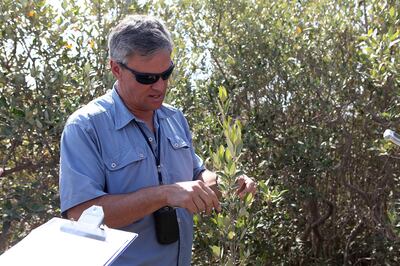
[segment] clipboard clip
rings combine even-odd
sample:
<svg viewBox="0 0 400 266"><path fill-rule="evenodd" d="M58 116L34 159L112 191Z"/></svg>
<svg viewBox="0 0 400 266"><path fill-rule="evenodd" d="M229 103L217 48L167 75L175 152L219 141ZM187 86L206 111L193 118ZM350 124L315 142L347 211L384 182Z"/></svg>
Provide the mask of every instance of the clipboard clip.
<svg viewBox="0 0 400 266"><path fill-rule="evenodd" d="M383 135L384 138L391 141L392 142L398 146L400 146L400 135L395 132L395 131L388 129L386 129Z"/></svg>
<svg viewBox="0 0 400 266"><path fill-rule="evenodd" d="M100 228L103 222L104 218L104 214L103 209L101 206L94 205L83 211L78 221L70 221L70 223L63 224L60 228L61 231L72 234L90 238L98 240L105 241L106 235L104 229Z"/></svg>

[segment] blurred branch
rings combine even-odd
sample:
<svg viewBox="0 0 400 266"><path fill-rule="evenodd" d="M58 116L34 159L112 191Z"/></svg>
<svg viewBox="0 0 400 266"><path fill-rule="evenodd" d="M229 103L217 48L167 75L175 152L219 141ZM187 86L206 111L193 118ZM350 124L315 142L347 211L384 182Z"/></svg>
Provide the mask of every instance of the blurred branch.
<svg viewBox="0 0 400 266"><path fill-rule="evenodd" d="M326 213L322 216L320 217L316 220L308 224L306 229L303 235L303 240L307 240L308 239L311 232L313 231L316 233L315 229L316 230L332 215L335 208L334 204L331 202L325 199L322 200L322 201L327 204L328 208ZM323 239L319 234L320 240L324 240Z"/></svg>
<svg viewBox="0 0 400 266"><path fill-rule="evenodd" d="M349 250L352 242L360 232L364 225L364 224L363 220L359 220L358 224L353 228L351 232L346 241L346 244L344 254L344 264L347 265L351 265L351 264L348 260L349 254Z"/></svg>
<svg viewBox="0 0 400 266"><path fill-rule="evenodd" d="M20 164L12 168L8 169L4 169L4 171L2 177L4 177L13 173L14 173L26 170L33 171L34 171L43 167L56 167L58 163L58 160L51 160L49 161L43 160L40 161L36 163L30 162Z"/></svg>
<svg viewBox="0 0 400 266"><path fill-rule="evenodd" d="M2 162L1 164L4 168L7 162L10 158L12 153L15 149L17 146L17 145L21 144L21 143L20 139L16 138L14 138L11 143L11 145L8 149L7 148L8 152L5 157L4 157Z"/></svg>
<svg viewBox="0 0 400 266"><path fill-rule="evenodd" d="M351 190L359 194L364 200L364 201L368 203L370 200L370 196L372 196L368 193L362 190L354 185L351 184L347 182L346 182L343 184Z"/></svg>
<svg viewBox="0 0 400 266"><path fill-rule="evenodd" d="M212 58L216 64L218 69L224 78L229 88L231 88L231 87L228 77L222 67L219 61L215 55L214 55L213 51L210 51L210 54Z"/></svg>

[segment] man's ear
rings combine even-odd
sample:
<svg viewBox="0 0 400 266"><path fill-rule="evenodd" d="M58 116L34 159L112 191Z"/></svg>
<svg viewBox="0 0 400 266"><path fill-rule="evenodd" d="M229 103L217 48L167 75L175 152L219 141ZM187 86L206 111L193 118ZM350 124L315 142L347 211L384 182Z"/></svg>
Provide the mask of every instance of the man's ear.
<svg viewBox="0 0 400 266"><path fill-rule="evenodd" d="M118 79L120 78L122 69L120 65L115 61L114 60L111 60L109 61L110 65L111 71L115 78Z"/></svg>

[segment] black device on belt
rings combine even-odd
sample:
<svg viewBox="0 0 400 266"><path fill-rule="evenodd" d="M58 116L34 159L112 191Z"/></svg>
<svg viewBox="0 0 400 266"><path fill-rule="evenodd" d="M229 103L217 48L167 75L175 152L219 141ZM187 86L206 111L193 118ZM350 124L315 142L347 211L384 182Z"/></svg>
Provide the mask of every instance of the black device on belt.
<svg viewBox="0 0 400 266"><path fill-rule="evenodd" d="M153 213L155 221L155 226L157 239L160 244L170 244L176 242L179 238L179 226L177 220L177 216L175 208L168 206L164 206ZM155 159L156 163L156 167L158 175L159 184L163 185L160 160L160 153L161 147L160 145L161 141L160 124L157 132L158 136L157 143L157 155L154 151L151 144L143 130L138 123L134 121L141 133L145 139Z"/></svg>

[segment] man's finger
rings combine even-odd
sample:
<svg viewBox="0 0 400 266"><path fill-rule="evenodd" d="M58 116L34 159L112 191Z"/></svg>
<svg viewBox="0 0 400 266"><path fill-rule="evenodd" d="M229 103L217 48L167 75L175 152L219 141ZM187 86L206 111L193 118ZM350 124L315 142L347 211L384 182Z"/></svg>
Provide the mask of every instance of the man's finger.
<svg viewBox="0 0 400 266"><path fill-rule="evenodd" d="M245 182L239 188L237 191L237 193L241 199L242 198L248 193L252 193L254 196L256 193L256 183L250 178L246 176L245 176L243 180Z"/></svg>
<svg viewBox="0 0 400 266"><path fill-rule="evenodd" d="M213 208L219 212L221 211L221 208L220 203L216 194L212 189L207 186L205 186L205 190L208 194L209 195L208 198L210 201L210 208ZM211 210L210 211L211 213Z"/></svg>
<svg viewBox="0 0 400 266"><path fill-rule="evenodd" d="M192 200L188 205L189 206L185 206L186 209L192 214L198 213L197 207L193 199Z"/></svg>
<svg viewBox="0 0 400 266"><path fill-rule="evenodd" d="M204 209L207 214L211 213L212 205L212 196L210 196L210 191L207 190L208 187L206 186L204 186L203 191L202 189L200 193L199 191L199 195L200 199L204 202L205 207Z"/></svg>
<svg viewBox="0 0 400 266"><path fill-rule="evenodd" d="M236 181L238 185L238 188L236 192L237 195L241 195L244 191L246 188L246 180L247 176L242 175L238 177Z"/></svg>
<svg viewBox="0 0 400 266"><path fill-rule="evenodd" d="M245 183L246 182L246 178L248 178L248 177L244 175L240 175L242 176L237 177L236 182L238 185L238 187L242 187Z"/></svg>
<svg viewBox="0 0 400 266"><path fill-rule="evenodd" d="M195 195L193 198L193 201L195 205L197 210L196 209L196 213L198 213L204 211L206 208L206 206L204 202L199 195Z"/></svg>
<svg viewBox="0 0 400 266"><path fill-rule="evenodd" d="M254 195L256 194L257 190L257 186L256 182L252 181L249 186L249 191Z"/></svg>

